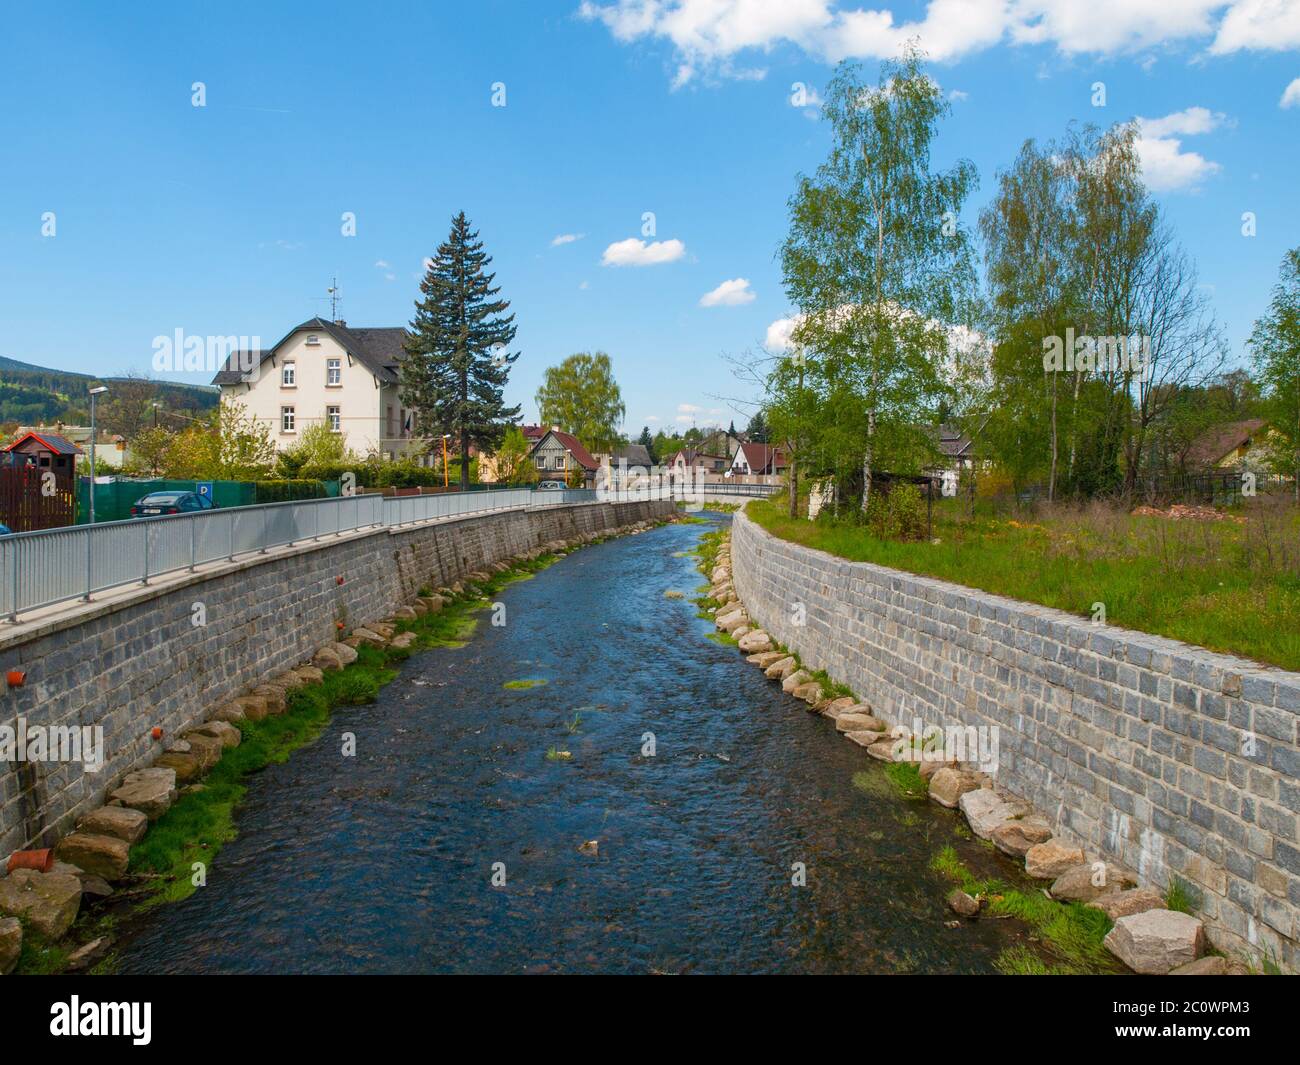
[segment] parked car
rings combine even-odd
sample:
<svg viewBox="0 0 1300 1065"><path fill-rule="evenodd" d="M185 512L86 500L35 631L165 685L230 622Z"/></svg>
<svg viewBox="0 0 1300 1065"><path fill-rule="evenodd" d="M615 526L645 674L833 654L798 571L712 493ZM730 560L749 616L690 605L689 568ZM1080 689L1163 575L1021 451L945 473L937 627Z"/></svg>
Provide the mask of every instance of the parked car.
<svg viewBox="0 0 1300 1065"><path fill-rule="evenodd" d="M189 491L166 491L150 493L138 500L131 508L131 517L156 516L203 511L215 508L215 504L208 498Z"/></svg>
<svg viewBox="0 0 1300 1065"><path fill-rule="evenodd" d="M540 482L537 486L537 490L543 491L564 490L566 486L563 481L551 480L546 480Z"/></svg>
<svg viewBox="0 0 1300 1065"><path fill-rule="evenodd" d="M12 535L13 531L7 524L0 523L0 536L7 535Z"/></svg>

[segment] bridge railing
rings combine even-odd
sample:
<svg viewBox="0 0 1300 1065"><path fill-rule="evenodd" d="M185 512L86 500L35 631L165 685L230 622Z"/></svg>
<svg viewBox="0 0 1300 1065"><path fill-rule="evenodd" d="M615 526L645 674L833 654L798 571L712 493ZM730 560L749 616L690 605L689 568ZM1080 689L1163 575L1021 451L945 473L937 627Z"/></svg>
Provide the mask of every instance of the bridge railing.
<svg viewBox="0 0 1300 1065"><path fill-rule="evenodd" d="M597 494L589 489L537 490L524 488L400 497L366 494L325 499L295 501L126 520L0 536L0 616L17 622L19 613L79 598L89 600L96 592L132 584L147 585L151 579L217 561L373 527L396 527L497 511L594 502Z"/></svg>

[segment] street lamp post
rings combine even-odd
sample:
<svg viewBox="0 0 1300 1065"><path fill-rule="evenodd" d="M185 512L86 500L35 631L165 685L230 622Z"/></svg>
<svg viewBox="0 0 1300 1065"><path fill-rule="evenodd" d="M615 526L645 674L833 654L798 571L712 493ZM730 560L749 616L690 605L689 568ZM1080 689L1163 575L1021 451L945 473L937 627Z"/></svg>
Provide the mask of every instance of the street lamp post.
<svg viewBox="0 0 1300 1065"><path fill-rule="evenodd" d="M92 558L93 526L95 522L95 485L96 463L96 397L107 392L108 388L102 385L89 389L91 422L90 449L90 476L88 484L88 496L89 502L86 538L86 567L87 579L84 599L90 602L92 583Z"/></svg>
<svg viewBox="0 0 1300 1065"><path fill-rule="evenodd" d="M447 441L449 438L450 434L442 434L442 446L444 462L444 489L449 489L448 456Z"/></svg>

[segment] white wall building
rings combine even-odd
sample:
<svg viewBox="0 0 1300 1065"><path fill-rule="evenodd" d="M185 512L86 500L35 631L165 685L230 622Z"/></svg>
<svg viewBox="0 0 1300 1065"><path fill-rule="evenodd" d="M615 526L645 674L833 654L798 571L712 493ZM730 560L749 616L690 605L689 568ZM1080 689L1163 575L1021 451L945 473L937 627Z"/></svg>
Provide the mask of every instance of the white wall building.
<svg viewBox="0 0 1300 1065"><path fill-rule="evenodd" d="M362 455L374 450L390 460L408 451L422 451L423 441L411 437L413 414L401 405L397 370L407 333L404 327L350 328L343 322L328 322L317 317L294 328L272 348L232 356L227 368L217 373L213 383L220 387L223 401L232 398L245 406L250 415L269 425L278 451L292 447L304 427L323 421L345 436L345 446Z"/></svg>

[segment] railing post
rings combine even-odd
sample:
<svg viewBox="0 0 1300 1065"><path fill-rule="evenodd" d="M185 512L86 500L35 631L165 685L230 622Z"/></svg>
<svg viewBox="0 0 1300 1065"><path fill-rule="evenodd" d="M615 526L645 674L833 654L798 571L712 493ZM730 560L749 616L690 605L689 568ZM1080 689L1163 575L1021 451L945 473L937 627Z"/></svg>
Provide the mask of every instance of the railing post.
<svg viewBox="0 0 1300 1065"><path fill-rule="evenodd" d="M230 511L229 534L229 551L228 560L233 562L235 555L235 513L233 509Z"/></svg>
<svg viewBox="0 0 1300 1065"><path fill-rule="evenodd" d="M320 522L318 505L313 503L310 507L313 517L313 542L319 542L319 526Z"/></svg>
<svg viewBox="0 0 1300 1065"><path fill-rule="evenodd" d="M191 560L189 570L191 573L195 571L197 559L197 518L190 518Z"/></svg>
<svg viewBox="0 0 1300 1065"><path fill-rule="evenodd" d="M88 523L86 527L86 591L83 600L87 602L91 601L92 574L92 547L93 539L92 534L93 526ZM90 490L93 492L93 479Z"/></svg>
<svg viewBox="0 0 1300 1065"><path fill-rule="evenodd" d="M12 573L12 580L13 584L10 614L10 621L16 623L18 619L19 585L19 542L11 540L9 546L13 556Z"/></svg>
<svg viewBox="0 0 1300 1065"><path fill-rule="evenodd" d="M269 539L269 506L263 510L261 538L261 545L259 550L259 554L266 554L268 549Z"/></svg>
<svg viewBox="0 0 1300 1065"><path fill-rule="evenodd" d="M148 585L149 567L149 533L150 523L146 521L141 522L144 541L144 560L141 584Z"/></svg>

